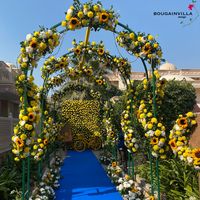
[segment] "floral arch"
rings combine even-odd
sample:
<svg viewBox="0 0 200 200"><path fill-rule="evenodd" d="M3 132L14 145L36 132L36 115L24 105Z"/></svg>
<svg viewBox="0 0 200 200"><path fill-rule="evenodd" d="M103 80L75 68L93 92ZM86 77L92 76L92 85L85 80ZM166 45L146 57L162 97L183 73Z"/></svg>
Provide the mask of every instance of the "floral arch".
<svg viewBox="0 0 200 200"><path fill-rule="evenodd" d="M119 15L112 9L106 10L100 2L94 4L90 2L82 4L77 0L74 0L74 4L68 9L64 20L49 29L44 28L27 35L25 41L21 42L21 48L18 60L22 74L18 76L16 83L21 102L20 109L19 121L14 130L14 134L12 138L13 146L13 151L16 161L22 161L22 185L23 199L29 198L30 192L30 165L31 159L38 163L38 177L41 178L41 159L49 150L53 145L57 135L62 126L50 114L49 106L46 100L49 90L64 83L68 79L79 79L81 76L101 87L106 87L106 81L103 77L105 70L119 70L127 87L127 108L124 112L122 118L122 128L124 132L126 145L133 155L138 149L137 140L134 135L135 131L132 127L132 125L136 119L143 126L146 133L145 135L150 144L150 157L153 155L156 159L158 190L159 197L159 158L166 158L165 150L166 144L165 126L157 120L157 106L159 99L163 96L162 89L163 83L155 69L162 61L162 50L158 43L152 35L139 32L137 33L118 21ZM89 42L89 36L91 31L98 31L104 29L113 32L117 34L116 42L130 53L140 59L144 67L146 74L146 79L143 80L143 89L146 93L143 100L137 106L133 99L138 99L134 90L133 83L130 79L131 67L130 63L124 58L110 55L102 43ZM81 28L87 28L85 40L78 43L74 41L72 50L60 57L49 56L41 69L43 81L43 87L38 87L34 82L33 71L37 66L38 61L43 57L52 53L55 48L60 44L60 36L65 32L74 31ZM98 61L98 73L94 73L96 69L92 66L88 64L89 59ZM151 77L148 76L147 67L147 62L151 67L152 73ZM39 134L36 134L36 125L39 124ZM60 27L64 28L60 31L56 30ZM25 195L25 188L27 184L27 192ZM171 140L175 136L171 133ZM152 195L155 193L152 188ZM25 180L27 174L27 183ZM117 29L123 28L122 31Z"/></svg>

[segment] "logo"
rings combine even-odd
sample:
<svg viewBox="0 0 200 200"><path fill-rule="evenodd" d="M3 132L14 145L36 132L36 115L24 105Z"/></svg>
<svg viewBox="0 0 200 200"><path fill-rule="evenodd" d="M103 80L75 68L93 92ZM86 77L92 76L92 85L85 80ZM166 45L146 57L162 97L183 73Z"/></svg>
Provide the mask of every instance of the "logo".
<svg viewBox="0 0 200 200"><path fill-rule="evenodd" d="M153 12L153 15L156 16L165 16L176 17L180 19L180 24L184 26L190 25L191 24L198 19L199 15L199 12L197 6L197 2L196 0L192 0L189 4L186 4L186 7L185 11L159 11Z"/></svg>

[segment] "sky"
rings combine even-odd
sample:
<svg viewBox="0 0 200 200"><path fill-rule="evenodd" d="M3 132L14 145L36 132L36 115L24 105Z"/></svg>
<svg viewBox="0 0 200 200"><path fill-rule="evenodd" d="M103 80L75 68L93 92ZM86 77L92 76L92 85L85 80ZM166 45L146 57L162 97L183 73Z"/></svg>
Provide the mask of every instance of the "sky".
<svg viewBox="0 0 200 200"><path fill-rule="evenodd" d="M169 62L174 64L179 69L200 69L200 41L199 37L200 33L200 16L194 22L189 25L185 25L189 22L189 16L185 19L183 24L181 24L182 19L175 16L163 15L155 16L153 12L190 12L188 6L193 0L108 0L101 0L105 9L109 9L112 4L114 9L120 16L119 21L124 24L128 24L129 27L136 32L138 31L152 34L156 37L162 48L163 52L163 57ZM0 60L11 63L16 65L16 61L19 54L20 46L20 42L25 40L27 34L35 31L39 29L39 26L50 27L65 19L65 13L73 2L73 0L7 0L1 0L0 25ZM132 71L144 71L143 68L142 63L138 62L135 58L119 47L117 48L113 33L102 30L98 32L92 32L90 36L90 41L100 42L101 40L105 43L105 48L109 50L112 55L122 56L129 59L132 64ZM74 38L78 41L84 40L85 34L85 28L77 31L71 31L64 34L62 44L53 54L58 57L66 53L72 46L71 42ZM40 71L39 68L35 70L36 83L41 85ZM200 0L197 0L195 4L196 10L200 12ZM193 20L197 14L194 7L192 11L193 15ZM42 65L43 60L41 60L38 66ZM80 0L82 3L87 2L84 0Z"/></svg>

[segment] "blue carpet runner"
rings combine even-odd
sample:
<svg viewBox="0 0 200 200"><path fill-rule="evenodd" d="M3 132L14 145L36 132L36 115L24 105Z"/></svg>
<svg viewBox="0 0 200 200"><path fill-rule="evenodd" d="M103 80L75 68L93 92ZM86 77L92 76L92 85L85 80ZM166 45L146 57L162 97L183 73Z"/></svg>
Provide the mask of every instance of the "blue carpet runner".
<svg viewBox="0 0 200 200"><path fill-rule="evenodd" d="M122 200L121 194L117 192L115 186L111 182L103 168L92 152L90 151L81 152L69 151L67 157L64 161L64 164L61 169L61 176L64 176L64 178L60 179L60 188L56 192L56 200Z"/></svg>

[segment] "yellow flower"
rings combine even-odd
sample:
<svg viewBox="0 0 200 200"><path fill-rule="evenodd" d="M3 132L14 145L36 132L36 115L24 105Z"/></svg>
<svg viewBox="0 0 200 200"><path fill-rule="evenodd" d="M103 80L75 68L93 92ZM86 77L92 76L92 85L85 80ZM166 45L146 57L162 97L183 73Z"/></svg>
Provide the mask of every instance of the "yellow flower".
<svg viewBox="0 0 200 200"><path fill-rule="evenodd" d="M25 80L26 76L23 74L22 74L18 77L19 81L21 81Z"/></svg>
<svg viewBox="0 0 200 200"><path fill-rule="evenodd" d="M34 150L37 150L38 148L37 144L36 146L35 144L33 147Z"/></svg>
<svg viewBox="0 0 200 200"><path fill-rule="evenodd" d="M18 128L15 127L14 130L14 134L18 134L19 131Z"/></svg>
<svg viewBox="0 0 200 200"><path fill-rule="evenodd" d="M156 48L158 48L159 44L158 46L158 43L154 43L153 47Z"/></svg>
<svg viewBox="0 0 200 200"><path fill-rule="evenodd" d="M24 140L27 138L27 135L25 134L21 134L20 137L23 141Z"/></svg>
<svg viewBox="0 0 200 200"><path fill-rule="evenodd" d="M103 48L99 48L98 50L98 54L101 55L105 54L104 53L104 49Z"/></svg>
<svg viewBox="0 0 200 200"><path fill-rule="evenodd" d="M150 41L154 39L155 38L151 35L148 35L148 40L150 40Z"/></svg>
<svg viewBox="0 0 200 200"><path fill-rule="evenodd" d="M136 152L137 151L136 148L133 147L132 150L132 152Z"/></svg>
<svg viewBox="0 0 200 200"><path fill-rule="evenodd" d="M74 17L70 19L69 24L69 28L73 30L78 26L80 22L79 21L76 17Z"/></svg>
<svg viewBox="0 0 200 200"><path fill-rule="evenodd" d="M163 143L167 140L164 138L160 138L160 140L159 141Z"/></svg>
<svg viewBox="0 0 200 200"><path fill-rule="evenodd" d="M157 129L155 132L155 134L157 137L161 135L161 131Z"/></svg>
<svg viewBox="0 0 200 200"><path fill-rule="evenodd" d="M191 120L191 124L194 125L196 125L197 124L196 120Z"/></svg>
<svg viewBox="0 0 200 200"><path fill-rule="evenodd" d="M66 27L67 26L67 22L66 21L62 21L61 26Z"/></svg>
<svg viewBox="0 0 200 200"><path fill-rule="evenodd" d="M24 152L27 153L29 153L30 149L31 148L27 147L25 149L24 147Z"/></svg>
<svg viewBox="0 0 200 200"><path fill-rule="evenodd" d="M37 142L40 143L42 142L42 139L39 138L38 140L37 138Z"/></svg>
<svg viewBox="0 0 200 200"><path fill-rule="evenodd" d="M83 19L82 21L82 25L85 26L87 25L88 21L88 20Z"/></svg>
<svg viewBox="0 0 200 200"><path fill-rule="evenodd" d="M23 147L24 145L24 143L22 139L18 138L17 138L15 142L16 143L18 147Z"/></svg>
<svg viewBox="0 0 200 200"><path fill-rule="evenodd" d="M159 150L159 146L158 145L154 145L153 148L154 151L158 151Z"/></svg>
<svg viewBox="0 0 200 200"><path fill-rule="evenodd" d="M153 124L151 123L149 123L147 127L149 127L147 128L151 130L153 128Z"/></svg>
<svg viewBox="0 0 200 200"><path fill-rule="evenodd" d="M178 125L183 128L187 128L188 124L187 122L187 118L183 117L182 117L178 119L177 122Z"/></svg>
<svg viewBox="0 0 200 200"><path fill-rule="evenodd" d="M105 12L101 12L103 13L100 13L100 15L99 19L100 23L106 23L107 22L109 18L109 14Z"/></svg>
<svg viewBox="0 0 200 200"><path fill-rule="evenodd" d="M94 5L93 8L93 9L95 12L99 11L99 6L98 5Z"/></svg>
<svg viewBox="0 0 200 200"><path fill-rule="evenodd" d="M164 153L164 149L163 148L159 150L159 153L162 154Z"/></svg>
<svg viewBox="0 0 200 200"><path fill-rule="evenodd" d="M147 117L152 117L152 113L150 111L148 114L147 112Z"/></svg>
<svg viewBox="0 0 200 200"><path fill-rule="evenodd" d="M91 11L90 10L87 14L88 17L91 18L94 16L93 12Z"/></svg>
<svg viewBox="0 0 200 200"><path fill-rule="evenodd" d="M35 119L35 114L32 112L31 111L28 115L29 122L30 121L34 121Z"/></svg>
<svg viewBox="0 0 200 200"><path fill-rule="evenodd" d="M157 119L155 117L151 119L152 124L153 123L157 123Z"/></svg>
<svg viewBox="0 0 200 200"><path fill-rule="evenodd" d="M25 128L30 131L31 130L33 129L33 126L29 124L25 124Z"/></svg>
<svg viewBox="0 0 200 200"><path fill-rule="evenodd" d="M28 116L23 116L22 119L24 121L28 121L29 117L28 119Z"/></svg>
<svg viewBox="0 0 200 200"><path fill-rule="evenodd" d="M82 11L80 11L78 12L78 16L81 20L82 19L84 15Z"/></svg>
<svg viewBox="0 0 200 200"><path fill-rule="evenodd" d="M14 160L18 162L21 160L17 157L15 157Z"/></svg>
<svg viewBox="0 0 200 200"><path fill-rule="evenodd" d="M172 149L177 149L176 141L175 137L173 140L172 138L169 142L169 146L170 145Z"/></svg>
<svg viewBox="0 0 200 200"><path fill-rule="evenodd" d="M162 123L158 123L157 127L158 125L158 127L162 127Z"/></svg>
<svg viewBox="0 0 200 200"><path fill-rule="evenodd" d="M192 153L194 159L200 159L200 148L197 148L193 150Z"/></svg>
<svg viewBox="0 0 200 200"><path fill-rule="evenodd" d="M185 115L188 117L193 117L194 116L193 112L189 112Z"/></svg>
<svg viewBox="0 0 200 200"><path fill-rule="evenodd" d="M135 39L135 34L133 32L129 34L130 39L133 39L131 40Z"/></svg>
<svg viewBox="0 0 200 200"><path fill-rule="evenodd" d="M153 137L151 140L150 144L154 144L152 145L158 144L158 138L157 137Z"/></svg>
<svg viewBox="0 0 200 200"><path fill-rule="evenodd" d="M117 165L117 163L116 162L112 162L112 167L116 167Z"/></svg>
<svg viewBox="0 0 200 200"><path fill-rule="evenodd" d="M140 115L140 119L141 119L145 118L145 114L143 113L141 114Z"/></svg>

